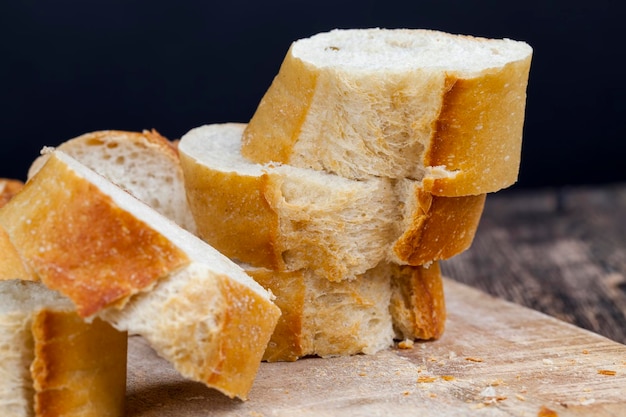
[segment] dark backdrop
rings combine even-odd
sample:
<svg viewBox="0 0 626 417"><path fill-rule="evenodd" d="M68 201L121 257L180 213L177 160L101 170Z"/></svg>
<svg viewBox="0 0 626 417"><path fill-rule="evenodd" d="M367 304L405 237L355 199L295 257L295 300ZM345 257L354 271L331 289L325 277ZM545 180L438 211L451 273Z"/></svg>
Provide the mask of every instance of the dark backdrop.
<svg viewBox="0 0 626 417"><path fill-rule="evenodd" d="M0 7L0 141L0 177L24 178L28 166L43 145L54 145L78 135L100 129L140 130L153 127L169 138L177 138L191 128L206 123L248 120L277 71L291 41L337 27L397 27L428 28L487 37L507 37L528 42L535 50L529 85L522 165L517 188L603 183L626 180L624 127L625 93L621 63L625 51L623 2L608 0L581 1L577 0L472 1L458 0L367 0L351 2L320 0L313 2L282 1L230 2L138 0L44 1L4 1Z"/></svg>

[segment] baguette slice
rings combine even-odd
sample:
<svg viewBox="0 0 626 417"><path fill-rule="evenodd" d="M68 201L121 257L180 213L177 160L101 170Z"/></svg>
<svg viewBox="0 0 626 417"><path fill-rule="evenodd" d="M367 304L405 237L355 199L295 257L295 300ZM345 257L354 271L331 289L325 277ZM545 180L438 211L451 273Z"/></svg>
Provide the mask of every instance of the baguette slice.
<svg viewBox="0 0 626 417"><path fill-rule="evenodd" d="M250 267L245 270L258 282L276 296L276 303L282 311L282 315L271 338L264 356L265 361L294 361L305 356L315 355L320 357L343 356L361 353L372 354L392 346L394 335L389 307L391 292L389 276L385 267L377 267L352 280L333 282L308 270L303 270L288 272L278 272L263 268Z"/></svg>
<svg viewBox="0 0 626 417"><path fill-rule="evenodd" d="M331 31L296 41L291 46L276 77L261 101L244 134L242 152L244 156L258 163L277 162L331 172L349 178L364 178L373 176L422 180L426 191L443 196L474 195L497 191L514 183L518 176L526 93L532 50L526 43L507 39L486 39L425 30L389 29L353 29Z"/></svg>
<svg viewBox="0 0 626 417"><path fill-rule="evenodd" d="M144 202L166 217L172 220L190 232L195 233L195 224L186 201L182 172L176 148L174 144L154 130L150 131L135 132L111 130L87 133L62 143L54 148L71 156ZM42 167L51 148L44 148L42 156L33 161L28 173L29 179Z"/></svg>
<svg viewBox="0 0 626 417"><path fill-rule="evenodd" d="M70 301L40 283L17 280L9 280L0 282L0 373L0 415L15 417L49 417L53 416L90 417L121 417L125 415L124 408L126 377L127 334L117 331L104 321L97 319L87 324L76 314Z"/></svg>
<svg viewBox="0 0 626 417"><path fill-rule="evenodd" d="M179 149L189 204L198 226L198 235L227 256L239 262L278 271L293 271L308 269L333 281L354 278L384 261L418 265L453 256L470 246L484 206L485 195L459 197L452 199L434 196L421 190L421 183L408 180L395 182L381 177L358 181L314 170L283 165L260 165L244 159L239 152L244 124L227 123L207 125L193 129L181 138Z"/></svg>
<svg viewBox="0 0 626 417"><path fill-rule="evenodd" d="M172 363L181 374L215 388L232 397L246 398L259 366L263 352L280 314L270 295L238 266L201 240L74 159L59 151L54 151L38 172L27 183L24 189L0 210L0 224L4 226L20 255L48 287L57 290L71 299L82 317L100 316L129 333L143 335L157 352Z"/></svg>

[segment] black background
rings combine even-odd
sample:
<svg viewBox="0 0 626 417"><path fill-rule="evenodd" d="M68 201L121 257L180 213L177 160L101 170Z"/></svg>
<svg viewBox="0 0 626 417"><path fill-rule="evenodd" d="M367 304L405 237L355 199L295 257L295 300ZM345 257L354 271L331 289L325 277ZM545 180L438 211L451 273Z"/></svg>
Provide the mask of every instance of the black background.
<svg viewBox="0 0 626 417"><path fill-rule="evenodd" d="M489 37L506 37L527 42L535 49L529 84L520 180L514 189L626 181L624 122L625 105L624 66L624 8L621 1L473 1L450 0L410 1L397 0L348 2L317 1L225 2L140 0L44 1L4 1L0 7L0 177L24 178L28 167L43 145L53 145L87 132L104 129L140 130L152 127L173 140L199 124L248 120L274 77L292 40L335 28L378 27L426 28Z"/></svg>

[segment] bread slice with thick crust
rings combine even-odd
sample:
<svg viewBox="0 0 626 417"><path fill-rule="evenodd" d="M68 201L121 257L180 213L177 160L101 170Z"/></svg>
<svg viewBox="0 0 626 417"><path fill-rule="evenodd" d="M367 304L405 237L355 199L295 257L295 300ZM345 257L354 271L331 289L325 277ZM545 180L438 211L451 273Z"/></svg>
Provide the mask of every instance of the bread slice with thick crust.
<svg viewBox="0 0 626 417"><path fill-rule="evenodd" d="M181 138L179 149L189 204L198 226L198 235L227 256L237 261L278 271L293 271L308 269L333 281L353 278L385 261L417 265L451 257L470 246L484 206L485 195L449 198L435 196L422 190L419 182L408 180L395 181L385 178L369 178L365 180L352 180L320 171L277 164L260 165L244 159L239 152L244 124L228 123L201 126L190 131Z"/></svg>
<svg viewBox="0 0 626 417"><path fill-rule="evenodd" d="M95 319L90 323L83 321L76 313L70 301L45 287L42 283L19 280L0 281L0 376L0 415L16 417L52 417L61 416L84 417L121 417L125 415L125 402L127 335L99 319Z"/></svg>
<svg viewBox="0 0 626 417"><path fill-rule="evenodd" d="M275 302L283 312L265 352L264 359L268 361L293 361L305 356L314 355L322 357L351 355L361 353L372 354L392 346L394 335L389 307L391 292L389 275L384 267L377 267L351 280L332 282L310 270L280 272L262 268L249 267L245 270L258 282L276 296Z"/></svg>
<svg viewBox="0 0 626 417"><path fill-rule="evenodd" d="M514 183L518 175L527 86L532 50L527 43L505 39L489 39L417 29L349 29L321 33L292 43L277 75L261 101L244 134L242 152L245 157L260 163L277 162L331 172L349 178L366 178L370 176L423 180L425 191L442 196L474 195L497 191Z"/></svg>
<svg viewBox="0 0 626 417"><path fill-rule="evenodd" d="M265 348L280 314L268 293L238 266L204 242L74 159L59 151L53 151L41 169L27 183L23 190L0 210L0 222L23 260L49 288L56 290L72 300L80 316L90 318L97 315L112 323L120 330L141 335L184 376L202 382L231 396L246 398L257 371Z"/></svg>
<svg viewBox="0 0 626 417"><path fill-rule="evenodd" d="M112 130L104 130L84 134L75 138L63 142L54 148L67 154L108 179L190 232L195 233L195 224L186 201L183 176L176 148L174 144L154 130L139 132ZM47 147L42 150L43 154L32 163L28 172L28 178L32 177L42 166L52 148Z"/></svg>
<svg viewBox="0 0 626 417"><path fill-rule="evenodd" d="M351 280L332 282L307 270L280 272L262 268L245 267L246 271L258 282L274 294L282 315L271 338L264 356L265 361L294 361L303 357L313 355L322 357L351 355L360 353L372 354L392 346L394 339L405 340L427 340L439 338L444 332L446 313L442 278L438 262L434 262L429 267L417 266L402 266L384 263Z"/></svg>

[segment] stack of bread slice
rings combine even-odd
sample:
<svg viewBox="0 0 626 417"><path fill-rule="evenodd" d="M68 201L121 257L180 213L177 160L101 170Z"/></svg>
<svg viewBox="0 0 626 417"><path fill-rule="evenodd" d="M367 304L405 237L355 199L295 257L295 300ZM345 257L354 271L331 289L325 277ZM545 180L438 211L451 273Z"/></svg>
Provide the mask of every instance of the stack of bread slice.
<svg viewBox="0 0 626 417"><path fill-rule="evenodd" d="M444 332L446 310L439 262L470 248L488 194L514 184L519 167L526 87L532 51L524 42L476 38L423 30L335 30L293 43L275 79L248 123L222 123L193 128L175 143L154 132L101 131L89 133L44 150L31 166L26 183L0 179L0 365L5 376L0 382L0 415L62 415L123 415L127 335L140 335L182 375L231 396L246 399L261 361L293 361L307 355L328 356L375 353L399 340L434 339Z"/></svg>
<svg viewBox="0 0 626 417"><path fill-rule="evenodd" d="M264 357L268 360L293 360L306 355L327 356L374 352L391 345L394 339L429 339L441 336L446 317L439 263L469 248L478 225L487 193L495 192L516 182L519 167L526 92L532 50L525 42L476 38L425 30L336 30L296 41L289 50L278 73L249 122L206 125L193 129L180 139L179 150L189 204L201 238L238 263L275 295L283 314Z"/></svg>

